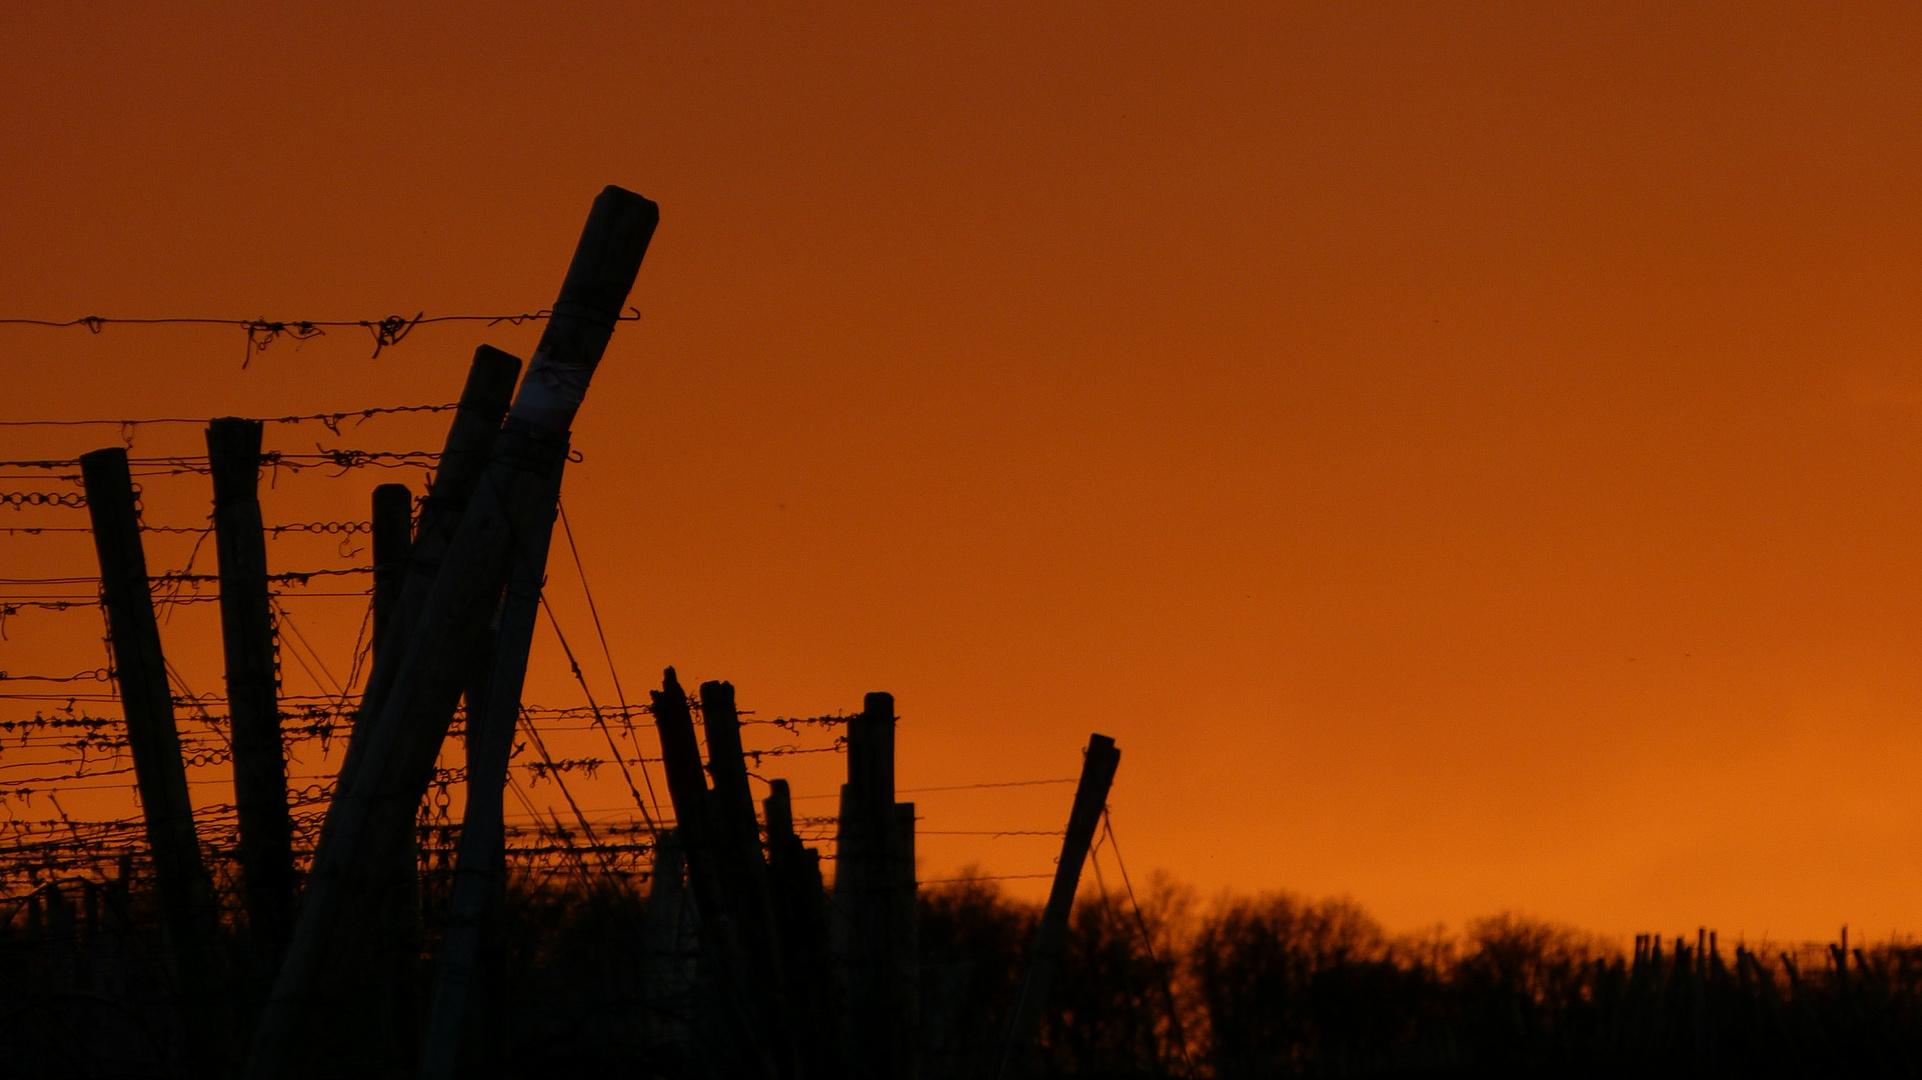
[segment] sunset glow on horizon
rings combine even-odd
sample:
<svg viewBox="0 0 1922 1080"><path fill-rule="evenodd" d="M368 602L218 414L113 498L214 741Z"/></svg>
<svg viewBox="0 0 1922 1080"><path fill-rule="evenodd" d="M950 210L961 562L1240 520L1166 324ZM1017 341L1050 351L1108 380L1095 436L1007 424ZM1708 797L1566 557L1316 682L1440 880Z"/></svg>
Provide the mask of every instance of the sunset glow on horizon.
<svg viewBox="0 0 1922 1080"><path fill-rule="evenodd" d="M348 319L532 312L550 304L594 193L615 183L659 202L662 223L576 427L563 504L621 685L611 679L570 549L557 532L548 595L600 705L641 702L671 664L686 685L726 678L758 718L858 712L864 691L892 691L900 712L898 784L923 814L922 878L979 867L1025 898L1042 895L1058 839L1016 834L1061 829L1072 788L960 786L1074 777L1090 731L1121 747L1112 819L1136 886L1157 869L1198 892L1346 894L1398 932L1511 910L1612 935L1718 928L1724 940L1922 932L1922 65L1922 12L1900 5L1157 5L756 8L471 5L399 14L382 5L146 7L17 5L3 55L0 317ZM291 415L454 400L476 344L530 356L539 324L439 323L380 350L357 326L248 351L234 326L0 327L0 420ZM0 668L15 675L101 667L95 614L8 615ZM268 521L364 519L371 487L420 470L263 477ZM269 449L439 449L445 413L268 427ZM310 601L296 615L330 674L282 671L292 694L344 676L365 604ZM161 631L183 681L206 693L221 685L216 612L188 604ZM8 576L93 574L86 536L0 534ZM43 460L123 443L119 428L0 428L0 458ZM145 519L196 525L208 514L206 477L153 477ZM559 707L585 701L543 621L526 698ZM822 753L766 761L824 816L845 763ZM274 540L270 570L365 563L338 534ZM131 429L135 457L205 452L194 424ZM83 509L0 506L0 529L85 525ZM620 775L605 769L575 789L597 809L631 805ZM152 568L184 566L193 538L150 540ZM601 735L581 730L555 752L594 753Z"/></svg>

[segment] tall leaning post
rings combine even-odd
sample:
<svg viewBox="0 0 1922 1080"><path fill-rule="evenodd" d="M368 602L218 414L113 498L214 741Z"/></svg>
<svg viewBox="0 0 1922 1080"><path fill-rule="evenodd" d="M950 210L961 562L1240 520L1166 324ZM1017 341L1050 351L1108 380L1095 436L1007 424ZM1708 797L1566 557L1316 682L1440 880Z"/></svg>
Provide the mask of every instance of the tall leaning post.
<svg viewBox="0 0 1922 1080"><path fill-rule="evenodd" d="M213 420L205 431L214 491L214 523L219 579L219 598L239 838L238 849L255 977L268 984L291 930L296 886L275 660L274 631L258 481L262 436L261 421L227 416Z"/></svg>
<svg viewBox="0 0 1922 1080"><path fill-rule="evenodd" d="M522 364L516 356L483 344L475 351L431 484L422 502L398 584L384 596L376 579L376 643L374 659L336 780L337 792L349 787L372 734L372 723L386 697L386 691L404 658L408 637L433 588L458 527L488 465L504 417L510 405ZM323 825L323 843L329 826Z"/></svg>
<svg viewBox="0 0 1922 1080"><path fill-rule="evenodd" d="M1028 963L998 1075L1005 1080L1011 1070L1026 1067L1025 1056L1036 1039L1054 974L1064 950L1069 919L1083 866L1104 809L1121 754L1110 737L1091 734L1050 894Z"/></svg>
<svg viewBox="0 0 1922 1080"><path fill-rule="evenodd" d="M520 545L498 616L493 657L469 686L466 737L468 772L467 796L452 887L444 921L417 1080L450 1080L459 1074L463 1033L476 1025L469 1018L481 979L484 922L489 904L496 901L504 870L501 853L504 837L504 790L508 777L532 639L536 627L551 538L551 518L542 526L538 524Z"/></svg>
<svg viewBox="0 0 1922 1080"><path fill-rule="evenodd" d="M156 621L127 456L123 448L108 448L81 455L80 462L101 576L101 599L107 614L110 644L153 864L161 916L168 936L194 1055L204 1060L221 1056L223 1039L216 915L208 873L199 848L167 672Z"/></svg>
<svg viewBox="0 0 1922 1080"><path fill-rule="evenodd" d="M365 703L355 725L370 724L357 765L338 787L309 876L292 943L254 1038L244 1075L252 1080L286 1077L300 1072L318 996L334 988L343 949L369 911L374 876L403 838L434 773L434 765L517 553L533 530L552 520L556 481L567 455L570 426L627 300L658 220L658 207L634 193L610 186L597 197L538 346L495 443L491 457L415 623L381 651L390 655L404 645L401 660L371 716Z"/></svg>

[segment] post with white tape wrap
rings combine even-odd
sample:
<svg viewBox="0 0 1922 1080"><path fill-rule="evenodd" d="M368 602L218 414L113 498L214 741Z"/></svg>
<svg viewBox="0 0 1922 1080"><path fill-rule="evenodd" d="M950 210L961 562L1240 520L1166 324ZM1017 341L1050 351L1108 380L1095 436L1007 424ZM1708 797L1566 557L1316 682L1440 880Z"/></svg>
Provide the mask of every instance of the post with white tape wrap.
<svg viewBox="0 0 1922 1080"><path fill-rule="evenodd" d="M307 883L293 940L253 1041L244 1076L252 1080L298 1076L322 1067L315 1021L333 998L366 992L348 960L361 951L347 947L364 929L377 897L369 876L405 841L452 718L517 557L544 540L552 525L571 422L622 311L659 218L654 202L610 186L596 199L539 346L493 448L491 457L418 618L407 634L404 655L374 714L356 720L371 725L358 766L337 791ZM351 1045L362 1032L325 1031L326 1045Z"/></svg>

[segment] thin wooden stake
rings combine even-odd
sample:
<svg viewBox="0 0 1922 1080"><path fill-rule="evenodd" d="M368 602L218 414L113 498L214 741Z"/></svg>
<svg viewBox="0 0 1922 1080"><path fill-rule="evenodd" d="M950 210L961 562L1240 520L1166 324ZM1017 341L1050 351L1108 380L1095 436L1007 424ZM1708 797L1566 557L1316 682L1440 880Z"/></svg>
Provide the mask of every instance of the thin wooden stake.
<svg viewBox="0 0 1922 1080"><path fill-rule="evenodd" d="M154 613L135 499L125 449L115 447L82 454L80 462L101 577L101 598L107 614L114 665L156 879L156 889L195 1055L203 1061L223 1055L224 1000L211 883L198 845L166 665Z"/></svg>
<svg viewBox="0 0 1922 1080"><path fill-rule="evenodd" d="M419 1007L424 930L421 914L418 832L409 827L380 883L372 966L377 987L356 1005L363 1015L370 1007L374 1014L363 1023L377 1034L368 1044L385 1070L400 1072L415 1066L419 1057ZM383 641L394 632L413 548L413 497L405 484L382 484L374 489L371 502L372 551L374 564L372 621L376 657ZM516 371L517 360L477 356L468 382L473 385L476 373L486 376L489 365ZM491 443L491 435L483 431L471 437ZM497 395L504 413L507 390Z"/></svg>
<svg viewBox="0 0 1922 1080"><path fill-rule="evenodd" d="M229 416L212 421L205 432L214 489L214 523L220 583L220 608L232 745L232 760L239 832L238 852L257 977L268 983L291 932L295 884L285 762L275 667L274 628L268 587L266 549L258 491L262 422Z"/></svg>
<svg viewBox="0 0 1922 1080"><path fill-rule="evenodd" d="M1082 870L1121 756L1111 738L1093 733L1088 744L1053 884L1028 964L999 1073L1004 1079L1027 1062L1016 1060L1026 1055L1038 1034L1052 980L1065 945L1069 919Z"/></svg>

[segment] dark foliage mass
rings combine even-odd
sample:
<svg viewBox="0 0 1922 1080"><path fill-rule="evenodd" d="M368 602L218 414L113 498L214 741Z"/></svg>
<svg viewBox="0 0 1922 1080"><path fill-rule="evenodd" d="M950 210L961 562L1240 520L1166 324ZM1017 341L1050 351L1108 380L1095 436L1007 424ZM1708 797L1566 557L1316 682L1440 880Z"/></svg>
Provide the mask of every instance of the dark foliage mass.
<svg viewBox="0 0 1922 1080"><path fill-rule="evenodd" d="M1709 936L1638 939L1630 949L1563 927L1507 915L1476 921L1457 934L1390 935L1354 903L1277 894L1203 904L1163 881L1140 897L1083 893L1035 1055L1009 1057L1005 1039L1039 912L980 879L923 888L920 901L920 1074L927 1080L963 1080L1019 1073L1066 1077L1573 1076L1911 1076L1922 1053L1922 947L1892 941L1869 946L1722 947ZM634 889L586 874L523 876L511 886L487 956L488 1009L476 1020L467 1072L477 1076L724 1076L730 1068L702 1033L699 947L675 955L679 981L664 990L644 896ZM45 883L0 918L0 1077L177 1077L179 1022L159 957L151 896L134 879ZM377 1036L325 1051L333 1075L402 1075L384 1049L406 1041L391 1028L365 1027L370 1001L340 1001L342 1023ZM437 893L423 895L431 926Z"/></svg>

